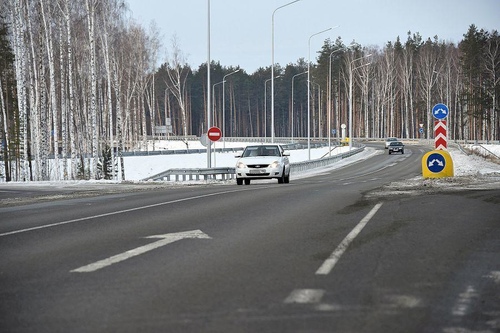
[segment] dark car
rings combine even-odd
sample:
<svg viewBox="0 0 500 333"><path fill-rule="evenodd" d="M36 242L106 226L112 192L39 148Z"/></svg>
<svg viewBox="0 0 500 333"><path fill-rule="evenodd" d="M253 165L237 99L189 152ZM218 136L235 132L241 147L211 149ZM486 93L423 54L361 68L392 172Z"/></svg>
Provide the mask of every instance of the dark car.
<svg viewBox="0 0 500 333"><path fill-rule="evenodd" d="M398 141L393 141L395 142L390 142L390 144L388 146L388 154L399 152L402 154L404 154L404 145L402 142Z"/></svg>

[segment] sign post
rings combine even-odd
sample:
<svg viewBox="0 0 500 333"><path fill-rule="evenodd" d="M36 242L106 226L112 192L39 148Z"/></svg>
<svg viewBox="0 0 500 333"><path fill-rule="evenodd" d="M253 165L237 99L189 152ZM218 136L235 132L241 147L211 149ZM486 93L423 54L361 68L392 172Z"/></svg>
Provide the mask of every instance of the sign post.
<svg viewBox="0 0 500 333"><path fill-rule="evenodd" d="M432 110L432 114L435 119L434 126L435 150L425 153L422 159L422 173L424 178L431 178L454 177L454 171L453 162L451 156L447 151L447 125L445 120L449 113L449 109L445 104L439 103L434 106Z"/></svg>
<svg viewBox="0 0 500 333"><path fill-rule="evenodd" d="M434 106L432 110L433 115L436 120L434 124L434 128L435 148L437 150L447 150L447 130L446 119L449 113L449 109L445 104L439 103Z"/></svg>
<svg viewBox="0 0 500 333"><path fill-rule="evenodd" d="M220 128L213 126L214 127L210 127L207 133L207 136L210 141L214 142L214 166L216 166L216 157L215 142L221 139L222 135L222 132Z"/></svg>

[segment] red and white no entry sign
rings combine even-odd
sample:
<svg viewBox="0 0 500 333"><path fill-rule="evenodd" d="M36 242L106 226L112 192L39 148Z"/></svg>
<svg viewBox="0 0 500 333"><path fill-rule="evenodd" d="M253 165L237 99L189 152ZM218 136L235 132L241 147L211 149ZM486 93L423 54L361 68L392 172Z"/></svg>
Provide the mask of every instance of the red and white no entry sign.
<svg viewBox="0 0 500 333"><path fill-rule="evenodd" d="M210 127L207 133L209 140L214 141L214 142L219 140L222 136L222 133L220 128L216 127Z"/></svg>

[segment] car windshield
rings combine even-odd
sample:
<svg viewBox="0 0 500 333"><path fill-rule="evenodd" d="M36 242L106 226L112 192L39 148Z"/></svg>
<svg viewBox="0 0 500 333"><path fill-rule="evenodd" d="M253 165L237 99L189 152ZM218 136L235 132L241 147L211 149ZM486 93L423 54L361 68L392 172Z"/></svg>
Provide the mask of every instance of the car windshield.
<svg viewBox="0 0 500 333"><path fill-rule="evenodd" d="M402 142L391 142L390 145L393 146L402 146L403 145Z"/></svg>
<svg viewBox="0 0 500 333"><path fill-rule="evenodd" d="M245 150L242 155L242 157L246 157L265 156L280 156L280 152L278 147L276 146L247 146Z"/></svg>

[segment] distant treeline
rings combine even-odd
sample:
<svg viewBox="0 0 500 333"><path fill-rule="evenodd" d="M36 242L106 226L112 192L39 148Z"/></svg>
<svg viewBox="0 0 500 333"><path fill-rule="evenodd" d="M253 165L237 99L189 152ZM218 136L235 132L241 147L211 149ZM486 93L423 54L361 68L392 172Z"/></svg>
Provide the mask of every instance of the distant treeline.
<svg viewBox="0 0 500 333"><path fill-rule="evenodd" d="M272 136L271 124L274 119L274 134L278 137L306 137L309 129L312 137L326 137L329 132L338 135L341 125L349 122L349 106L352 105L353 137L374 137L429 138L433 136L433 119L429 112L435 103L446 103L449 108L448 126L450 139L499 140L499 121L500 39L497 31L488 32L471 25L458 45L435 39L423 40L418 33L408 33L405 41L399 38L380 48L346 45L340 37L334 41L327 39L311 64L301 58L292 64L274 66L274 113L271 107L271 66L266 64L250 75L243 68L226 67L215 61L211 63L211 87L207 89L207 63L193 69L189 66L175 39L167 46L169 57L160 68L156 68L160 52L159 32L153 27L148 30L131 20L126 5L120 0L1 0L0 5L0 133L2 160L0 174L8 180L30 180L100 178L99 161L110 149L117 152L117 165L121 165L119 177L123 178L122 152L127 149L142 149L157 126L167 126L174 135L201 135L207 131L207 90L211 95L212 124L221 127L225 136ZM310 103L308 109L308 76L310 76ZM50 156L56 156L52 168L47 161ZM91 155L92 159L85 161L83 157Z"/></svg>

